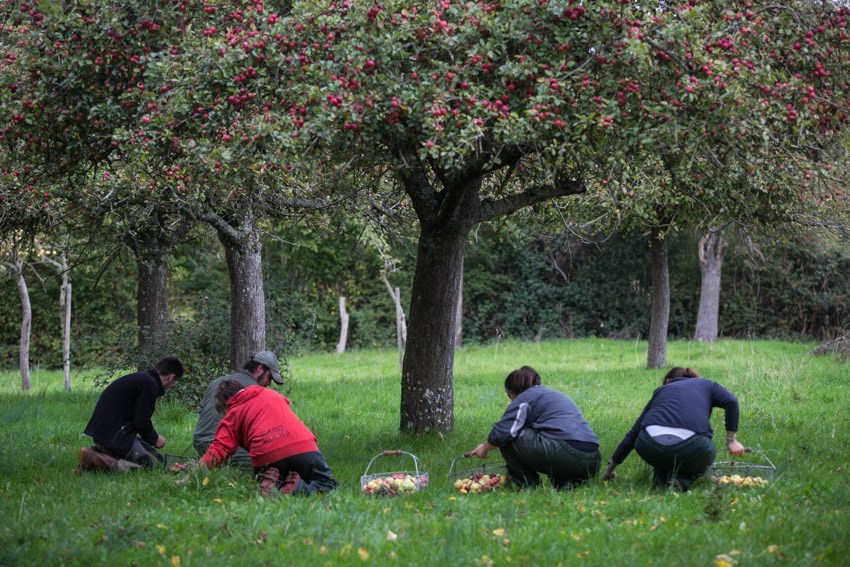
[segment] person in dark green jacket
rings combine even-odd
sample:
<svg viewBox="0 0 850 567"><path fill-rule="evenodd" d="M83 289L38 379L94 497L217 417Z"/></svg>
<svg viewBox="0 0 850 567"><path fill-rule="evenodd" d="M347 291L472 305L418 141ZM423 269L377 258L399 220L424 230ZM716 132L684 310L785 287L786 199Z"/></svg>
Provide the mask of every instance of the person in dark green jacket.
<svg viewBox="0 0 850 567"><path fill-rule="evenodd" d="M183 365L176 357L166 357L157 362L152 369L129 374L118 378L106 387L100 396L84 432L93 438L94 446L81 449L79 471L94 469L115 472L141 467L151 467L163 459L156 449L161 448L166 444L166 439L156 431L152 422L156 402L184 373Z"/></svg>
<svg viewBox="0 0 850 567"><path fill-rule="evenodd" d="M227 380L234 380L238 382L244 387L257 386L268 387L272 381L278 384L283 384L283 379L280 373L279 362L274 353L269 351L262 351L255 354L245 365L242 370L234 374L218 377L209 384L199 410L199 417L193 435L193 445L199 457L204 455L215 437L216 429L224 415L217 410L215 402L216 393L220 384ZM252 468L250 458L244 448L239 448L229 459L228 464L249 470Z"/></svg>

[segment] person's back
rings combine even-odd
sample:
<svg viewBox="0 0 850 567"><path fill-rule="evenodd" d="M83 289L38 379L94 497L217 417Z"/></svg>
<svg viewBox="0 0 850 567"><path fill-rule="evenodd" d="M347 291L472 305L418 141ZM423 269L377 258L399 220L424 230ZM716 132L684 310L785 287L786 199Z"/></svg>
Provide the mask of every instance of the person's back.
<svg viewBox="0 0 850 567"><path fill-rule="evenodd" d="M244 387L255 386L259 384L247 371L243 370L235 374L216 378L209 385L200 405L198 421L193 433L193 444L198 455L203 455L214 438L216 429L223 416L215 407L215 397L219 384L226 380L236 380ZM251 466L246 453L243 449L241 457L238 451L231 460L234 464Z"/></svg>
<svg viewBox="0 0 850 567"><path fill-rule="evenodd" d="M139 467L152 467L156 461L162 461L162 456L156 451L167 443L166 439L157 433L152 421L157 399L184 374L183 364L176 357L165 357L157 362L153 369L137 372L120 377L107 386L101 394L84 431L94 442L93 447L83 447L80 452L78 471L93 470L102 470L110 472L124 471Z"/></svg>
<svg viewBox="0 0 850 567"><path fill-rule="evenodd" d="M552 438L589 442L598 444L598 438L588 423L577 404L568 396L561 392L541 385L530 388L519 394L512 403L526 403L529 408L526 420L526 425Z"/></svg>
<svg viewBox="0 0 850 567"><path fill-rule="evenodd" d="M226 381L236 381L244 388L252 386L269 387L272 381L278 384L283 384L283 379L279 371L279 363L275 354L269 351L259 351L244 366L242 370L233 374L216 378L209 384L199 408L199 418L193 433L193 445L198 457L203 456L207 451L215 436L218 425L224 416L216 407L216 393L220 384ZM244 448L238 448L230 458L228 464L247 469L251 469L251 462L248 454Z"/></svg>
<svg viewBox="0 0 850 567"><path fill-rule="evenodd" d="M212 459L221 462L234 447L239 446L248 450L254 468L297 454L318 451L315 436L291 409L288 399L275 391L256 386L251 386L240 391L229 400L226 414L223 418L207 454Z"/></svg>
<svg viewBox="0 0 850 567"><path fill-rule="evenodd" d="M164 394L164 389L155 371L147 370L120 377L107 386L101 394L84 432L108 450L117 454L125 454L129 452L137 435L152 445L156 443L158 435L152 424L151 417L155 409L156 398Z"/></svg>

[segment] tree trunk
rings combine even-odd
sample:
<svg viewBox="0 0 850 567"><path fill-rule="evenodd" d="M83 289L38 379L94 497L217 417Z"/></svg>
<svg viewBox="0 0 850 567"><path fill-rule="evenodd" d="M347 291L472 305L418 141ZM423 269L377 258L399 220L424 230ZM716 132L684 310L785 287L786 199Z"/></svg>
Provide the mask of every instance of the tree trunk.
<svg viewBox="0 0 850 567"><path fill-rule="evenodd" d="M694 339L703 342L715 342L718 338L722 264L727 246L726 241L718 230L711 229L700 239L698 250L701 274L701 290Z"/></svg>
<svg viewBox="0 0 850 567"><path fill-rule="evenodd" d="M462 325L463 303L463 274L462 272L458 292L458 296L456 305L454 342L455 349L461 348L462 344L462 331L463 327Z"/></svg>
<svg viewBox="0 0 850 567"><path fill-rule="evenodd" d="M344 296L340 296L339 301L339 307L341 323L340 328L340 338L336 348L336 353L343 353L345 350L347 341L349 322L349 316L346 310L346 299Z"/></svg>
<svg viewBox="0 0 850 567"><path fill-rule="evenodd" d="M139 242L133 247L137 268L137 303L138 339L140 350L144 352L152 347L157 348L164 323L168 320L168 297L167 293L168 275L168 256L170 247L164 247L153 236L143 242ZM151 353L154 358L166 353Z"/></svg>
<svg viewBox="0 0 850 567"><path fill-rule="evenodd" d="M404 311L401 302L400 287L393 288L388 279L386 272L382 272L381 278L392 300L395 307L396 316L397 338L397 343L399 359L399 369L403 370L403 359L407 336L407 328Z"/></svg>
<svg viewBox="0 0 850 567"><path fill-rule="evenodd" d="M71 390L71 325L72 303L72 286L69 280L69 272L66 255L63 251L60 255L60 262L53 259L48 255L43 255L41 260L55 267L60 271L62 278L62 283L60 287L59 308L60 306L60 320L62 332L64 383L64 388L67 392Z"/></svg>
<svg viewBox="0 0 850 567"><path fill-rule="evenodd" d="M666 236L660 228L655 228L652 233L651 250L652 292L652 309L648 345L647 368L662 368L666 366L666 344L669 320L670 302L669 276L668 265L668 250Z"/></svg>
<svg viewBox="0 0 850 567"><path fill-rule="evenodd" d="M22 317L20 339L19 362L20 366L22 390L26 392L31 391L30 368L30 359L29 355L31 334L32 314L30 299L26 282L23 271L24 269L23 262L18 258L14 259L13 269L21 303L22 311Z"/></svg>
<svg viewBox="0 0 850 567"><path fill-rule="evenodd" d="M239 369L257 352L265 349L266 330L264 290L261 251L260 232L251 213L245 215L242 226L228 231L218 230L218 236L225 249L227 264L230 278L231 298L231 367L235 370Z"/></svg>
<svg viewBox="0 0 850 567"><path fill-rule="evenodd" d="M71 337L72 293L72 286L69 280L69 275L67 262L64 252L61 257L62 283L60 290L60 318L62 327L63 345L63 355L64 387L66 391L71 391L71 355L70 351Z"/></svg>
<svg viewBox="0 0 850 567"><path fill-rule="evenodd" d="M429 183L422 177L408 180L407 191L415 196L414 203L421 223L415 272L411 292L407 338L402 374L400 429L404 432L452 431L454 426L453 367L456 319L463 272L464 258L468 236L481 211L479 197L481 178L467 179L435 198L421 189Z"/></svg>
<svg viewBox="0 0 850 567"><path fill-rule="evenodd" d="M528 187L522 192L494 199L479 199L483 180L490 172L480 164L471 165L468 170L451 175L448 171L430 169L426 163L419 160L416 149L403 143L399 149L399 157L409 166L399 171L401 181L419 220L420 228L416 266L411 294L407 342L402 371L400 426L402 432L420 433L429 431L444 432L452 431L454 426L453 369L455 337L467 239L474 225L556 197L577 194L586 190L582 180L556 174L553 182ZM503 164L517 164L523 153L507 151L499 157Z"/></svg>
<svg viewBox="0 0 850 567"><path fill-rule="evenodd" d="M401 430L419 433L427 431L451 431L453 427L453 367L456 309L468 231L438 232L423 229L419 238L418 253L412 290L407 342L403 364L401 410Z"/></svg>
<svg viewBox="0 0 850 567"><path fill-rule="evenodd" d="M392 295L396 310L397 344L399 359L399 366L400 370L403 370L403 361L407 338L407 326L404 311L401 302L401 297L400 288L396 287Z"/></svg>

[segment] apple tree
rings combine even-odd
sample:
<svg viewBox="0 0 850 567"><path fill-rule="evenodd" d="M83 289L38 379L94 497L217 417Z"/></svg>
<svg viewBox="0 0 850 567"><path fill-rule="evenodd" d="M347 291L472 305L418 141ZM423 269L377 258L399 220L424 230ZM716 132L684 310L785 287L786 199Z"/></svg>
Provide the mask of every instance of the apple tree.
<svg viewBox="0 0 850 567"><path fill-rule="evenodd" d="M150 336L157 333L168 317L167 286L167 260L169 251L184 234L188 223L179 221L179 212L170 205L168 192L153 193L146 185L121 181L115 170L123 153L132 149L132 144L122 145L115 132L133 127L143 119L144 111L138 107L138 100L147 87L147 60L165 53L170 55L179 51L175 42L190 19L184 3L114 2L89 3L8 1L2 4L2 44L10 51L5 58L8 72L0 80L0 99L7 112L0 125L0 131L8 149L6 165L26 172L27 184L44 197L61 201L72 217L65 217L65 225L80 233L80 228L103 243L125 244L133 250L138 270L137 303L140 346L144 346Z"/></svg>
<svg viewBox="0 0 850 567"><path fill-rule="evenodd" d="M726 21L710 34L706 32L681 57L672 51L662 54L680 69L680 80L670 84L658 69L647 69L659 89L641 95L640 106L657 109L677 108L675 128L645 131L630 144L622 162L613 164L604 180L605 190L592 193L611 213L612 226L642 226L650 232L653 261L653 305L648 357L649 367L663 366L670 293L666 278L665 239L681 227L704 230L700 253L703 282L697 337L712 336L705 319L713 320L715 338L720 270L725 249L716 228L732 223L751 231L792 222L801 202L808 206L831 197L834 159L839 152L847 115L846 10L827 3L796 3L783 6L751 4L739 12L719 10L710 5L664 12L664 17L695 19L698 10ZM672 44L670 39L660 34L645 40L658 48Z"/></svg>
<svg viewBox="0 0 850 567"><path fill-rule="evenodd" d="M800 186L768 181L783 161L791 177L798 167L786 157L817 160L816 136L829 137L846 123L847 10L832 3L801 2L788 9L765 3L692 1L649 5L619 1L583 3L566 0L450 1L361 3L344 1L294 3L290 17L279 17L256 2L257 26L245 33L210 31L220 58L216 66L235 80L225 101L260 100L266 110L252 128L253 137L276 139L281 147L303 153L333 150L341 165L366 171L389 170L417 215L420 232L402 377L401 429L405 431L450 430L453 426L453 340L466 240L475 224L557 197L599 190L612 172L666 164L668 173L686 181L659 190L667 205L667 194L696 202L704 189L694 182L704 175L758 179L743 191L726 182L716 184L717 202L758 212L761 201L781 207L769 192L795 197Z"/></svg>

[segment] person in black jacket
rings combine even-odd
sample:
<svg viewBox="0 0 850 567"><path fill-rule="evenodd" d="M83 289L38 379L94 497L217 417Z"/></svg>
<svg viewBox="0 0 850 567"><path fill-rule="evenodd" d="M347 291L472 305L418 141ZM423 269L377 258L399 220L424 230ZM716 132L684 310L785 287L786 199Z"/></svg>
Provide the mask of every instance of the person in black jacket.
<svg viewBox="0 0 850 567"><path fill-rule="evenodd" d="M677 367L670 370L663 380L662 386L655 390L651 398L634 424L614 452L602 479L609 480L617 476L614 469L621 464L633 449L654 469L652 484L654 488L671 486L682 491L687 491L694 480L702 476L713 462L716 455L710 418L713 407L724 408L727 450L735 456L742 456L746 448L736 439L739 417L739 406L737 398L722 386L710 380L700 378L694 369Z"/></svg>
<svg viewBox="0 0 850 567"><path fill-rule="evenodd" d="M93 438L94 446L81 449L79 471L95 469L116 472L142 467L151 467L162 458L156 449L166 445L166 439L158 434L152 423L152 417L157 399L184 374L183 364L175 357L166 357L157 362L154 368L120 377L111 383L101 394L84 432Z"/></svg>
<svg viewBox="0 0 850 567"><path fill-rule="evenodd" d="M484 459L490 451L498 448L505 460L509 485L523 487L533 487L540 485L540 474L548 474L551 485L558 490L568 489L595 476L599 469L601 458L598 439L574 401L561 392L542 386L539 374L530 366L524 366L507 375L504 386L510 402L499 421L494 424L486 440L465 455Z"/></svg>

